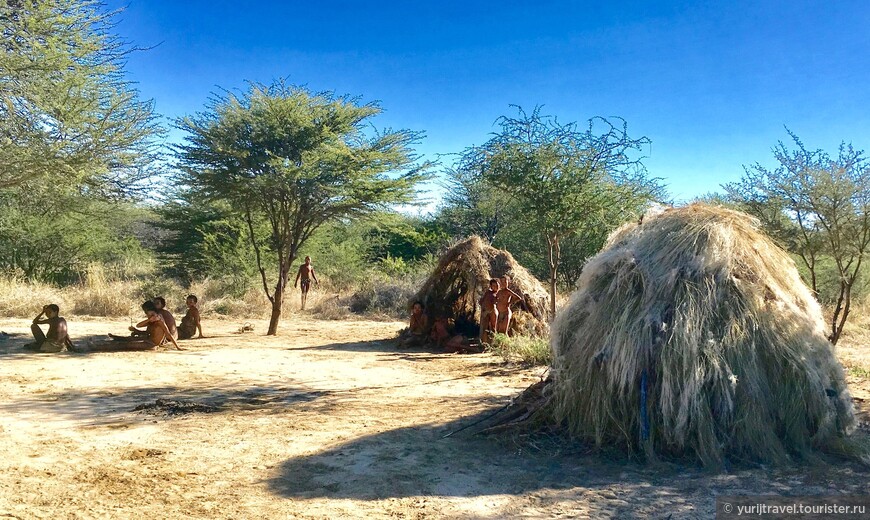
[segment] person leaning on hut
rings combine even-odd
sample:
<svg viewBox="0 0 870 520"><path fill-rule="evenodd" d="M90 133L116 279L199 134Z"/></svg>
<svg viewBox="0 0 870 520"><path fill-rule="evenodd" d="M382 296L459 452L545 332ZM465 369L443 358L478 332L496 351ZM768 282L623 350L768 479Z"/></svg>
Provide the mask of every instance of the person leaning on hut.
<svg viewBox="0 0 870 520"><path fill-rule="evenodd" d="M25 346L24 349L39 352L54 353L62 351L65 346L71 346L68 336L67 324L65 319L59 316L59 307L55 304L44 305L41 312L32 320L31 331L35 341ZM45 334L39 326L43 324L48 324L49 328ZM39 319L43 317L44 315L45 319Z"/></svg>
<svg viewBox="0 0 870 520"><path fill-rule="evenodd" d="M491 343L493 334L496 330L498 319L498 310L496 306L497 296L500 289L500 284L498 279L493 278L489 282L489 289L483 295L480 300L481 309L480 326L480 343Z"/></svg>
<svg viewBox="0 0 870 520"><path fill-rule="evenodd" d="M178 328L178 339L183 340L193 338L194 334L198 331L198 338L203 338L201 323L201 317L197 306L198 300L197 296L191 294L186 297L186 304L188 309Z"/></svg>
<svg viewBox="0 0 870 520"><path fill-rule="evenodd" d="M510 324L512 316L511 306L518 302L524 302L524 297L509 289L510 279L509 275L505 275L500 278L501 287L496 296L497 322L496 331L499 333L508 334L510 329Z"/></svg>

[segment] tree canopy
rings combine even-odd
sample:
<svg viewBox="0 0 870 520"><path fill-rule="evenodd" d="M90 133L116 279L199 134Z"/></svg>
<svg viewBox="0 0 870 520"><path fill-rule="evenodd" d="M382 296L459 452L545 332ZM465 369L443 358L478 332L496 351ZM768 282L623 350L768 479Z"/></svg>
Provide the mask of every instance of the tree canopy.
<svg viewBox="0 0 870 520"><path fill-rule="evenodd" d="M125 58L134 49L113 33L115 12L106 11L101 2L72 0L12 0L0 2L0 175L0 189L18 186L26 183L43 182L80 187L102 194L116 194L128 191L147 175L153 159L160 130L155 120L152 102L140 100L136 89L124 75Z"/></svg>
<svg viewBox="0 0 870 520"><path fill-rule="evenodd" d="M662 192L656 180L648 178L640 159L632 155L650 141L646 138L633 139L628 136L625 121L618 120L617 124L605 118L592 118L584 128L575 123L561 124L555 117L542 115L539 107L529 113L518 107L518 116L499 118L499 130L484 145L467 149L460 157L457 168L464 172L459 184L466 184L468 177L477 177L496 191L498 197L508 196L514 209L512 217L523 221L546 242L552 309L555 313L555 290L561 258L561 245L565 239L579 235L600 235L600 229L612 227L614 222L621 222L634 215ZM488 212L495 218L506 204L499 204L497 209L489 208Z"/></svg>
<svg viewBox="0 0 870 520"><path fill-rule="evenodd" d="M361 217L390 205L412 202L416 183L425 178L426 163L418 163L411 147L420 138L420 134L405 130L374 130L369 125L370 119L382 111L375 103L360 104L357 99L323 92L317 93L279 81L270 85L252 84L244 94L225 93L214 97L205 112L177 120L177 126L188 134L183 145L177 147L182 182L206 200L224 200L244 220L253 246L264 290L273 307L268 334L275 334L290 268L302 245L324 223L343 217ZM263 259L263 246L268 247L277 264L277 281L270 291ZM263 221L270 231L268 243L262 244L254 230Z"/></svg>
<svg viewBox="0 0 870 520"><path fill-rule="evenodd" d="M820 149L808 150L796 134L789 132L795 147L790 149L781 140L773 150L774 157L779 164L772 169L757 163L745 168L745 174L740 181L724 185L727 195L743 210L758 218L766 230L789 250L798 256L809 274L809 283L816 296L820 294L819 276L826 261L833 262L837 288L833 297L834 308L829 339L835 344L841 335L850 312L853 288L861 276L870 247L870 163L862 151L842 142L835 157Z"/></svg>

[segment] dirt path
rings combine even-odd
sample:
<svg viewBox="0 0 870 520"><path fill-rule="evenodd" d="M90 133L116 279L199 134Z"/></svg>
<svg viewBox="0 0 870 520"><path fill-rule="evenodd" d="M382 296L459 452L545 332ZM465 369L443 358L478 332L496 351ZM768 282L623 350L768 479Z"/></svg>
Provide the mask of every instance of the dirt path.
<svg viewBox="0 0 870 520"><path fill-rule="evenodd" d="M317 321L294 317L283 324L280 337L264 338L265 322L254 322L255 334L233 334L242 323L207 321L207 332L215 337L183 343L184 352L73 354L25 354L20 351L29 322L22 320L0 320L0 330L13 334L0 343L0 518L508 518L636 517L641 518L712 518L716 494L868 494L868 470L858 466L734 470L715 473L670 465L654 467L585 453L582 447L566 446L558 453L505 439L465 435L444 436L487 415L537 379L541 370L511 370L489 355L460 356L398 351L389 340L401 324L357 321ZM77 321L71 326L75 337L125 330L125 322Z"/></svg>

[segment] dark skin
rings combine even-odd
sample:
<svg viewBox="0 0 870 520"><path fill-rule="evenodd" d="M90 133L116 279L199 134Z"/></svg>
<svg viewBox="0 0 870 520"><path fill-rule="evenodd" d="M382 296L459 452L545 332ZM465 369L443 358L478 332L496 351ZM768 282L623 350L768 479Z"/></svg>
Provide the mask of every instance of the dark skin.
<svg viewBox="0 0 870 520"><path fill-rule="evenodd" d="M500 286L498 282L492 282L489 289L484 293L480 300L480 303L484 311L493 311L497 312L496 303L497 299L497 295L500 289Z"/></svg>
<svg viewBox="0 0 870 520"><path fill-rule="evenodd" d="M32 323L35 325L49 324L48 332L45 335L45 339L57 342L62 343L67 339L68 335L67 324L64 318L58 316L58 314L44 305L41 312L34 319ZM46 319L39 319L44 317Z"/></svg>
<svg viewBox="0 0 870 520"><path fill-rule="evenodd" d="M197 338L204 338L202 331L201 324L201 317L199 311L197 307L197 302L192 298L187 298L186 303L188 308L187 312L185 316L182 320L182 323L189 319L194 320L195 325L198 332Z"/></svg>
<svg viewBox="0 0 870 520"><path fill-rule="evenodd" d="M301 278L301 289L302 293L301 298L301 308L304 310L307 299L307 295L310 288L310 285L312 278L315 283L319 283L316 276L311 260L310 256L306 256L304 262L299 269L294 284L295 289Z"/></svg>
<svg viewBox="0 0 870 520"><path fill-rule="evenodd" d="M151 341L156 345L160 345L165 338L169 339L177 350L185 350L179 347L175 339L158 311L146 311L146 319L136 324L135 330L139 331L139 328L145 327Z"/></svg>
<svg viewBox="0 0 870 520"><path fill-rule="evenodd" d="M400 344L400 348L405 348L417 345L421 345L425 340L428 329L428 318L423 312L423 308L420 304L415 303L412 308L409 326L407 332L403 333L403 338Z"/></svg>
<svg viewBox="0 0 870 520"><path fill-rule="evenodd" d="M427 322L426 317L423 313L423 308L418 304L414 304L410 319L409 330L412 334L421 335L425 334L427 327Z"/></svg>
<svg viewBox="0 0 870 520"><path fill-rule="evenodd" d="M154 299L153 302L158 311L161 315L169 330L172 337L177 337L177 330L176 323L175 319L171 313L163 307L163 304L160 300Z"/></svg>
<svg viewBox="0 0 870 520"><path fill-rule="evenodd" d="M113 337L113 340L102 342L88 342L87 349L77 350L81 352L107 352L130 351L152 351L163 342L164 338L168 338L178 350L183 350L177 344L157 309L145 309L146 319L138 323L136 327L145 327L144 331L130 326L133 335L125 338Z"/></svg>
<svg viewBox="0 0 870 520"><path fill-rule="evenodd" d="M519 301L523 301L523 297L509 288L509 279L505 277L500 278L501 287L496 296L496 306L498 313L496 332L507 334L509 329L512 315L511 305Z"/></svg>
<svg viewBox="0 0 870 520"><path fill-rule="evenodd" d="M492 281L488 290L483 295L480 300L482 320L481 327L481 341L486 342L491 341L491 334L488 332L496 330L498 318L498 310L496 306L497 295L500 289L500 285L498 281Z"/></svg>

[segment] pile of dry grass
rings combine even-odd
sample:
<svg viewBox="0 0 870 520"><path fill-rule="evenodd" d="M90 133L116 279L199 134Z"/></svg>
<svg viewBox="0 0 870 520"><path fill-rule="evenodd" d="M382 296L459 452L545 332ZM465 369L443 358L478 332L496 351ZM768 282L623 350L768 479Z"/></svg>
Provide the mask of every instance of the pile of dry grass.
<svg viewBox="0 0 870 520"><path fill-rule="evenodd" d="M725 458L777 462L809 457L814 450L861 455L856 441L849 437L856 421L841 365L826 337L821 309L801 280L791 258L760 231L749 216L722 208L697 204L645 217L642 223L626 225L614 234L603 251L589 261L568 306L558 314L552 328L551 344L554 354L549 409L556 421L565 421L572 433L600 444L618 444L648 455L693 456L705 464L718 466Z"/></svg>
<svg viewBox="0 0 870 520"><path fill-rule="evenodd" d="M422 301L430 320L438 315L455 320L458 329L468 332L479 327L479 310L478 301L488 287L488 280L506 275L511 276L511 289L520 294L527 295L528 312L516 312L512 325L512 331L519 334L540 336L546 334L550 317L547 290L527 270L518 263L509 252L492 247L475 235L454 245L442 255L433 271L416 294L414 301Z"/></svg>

